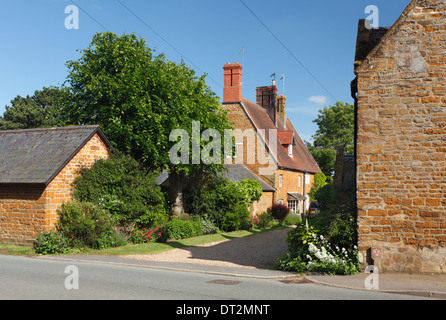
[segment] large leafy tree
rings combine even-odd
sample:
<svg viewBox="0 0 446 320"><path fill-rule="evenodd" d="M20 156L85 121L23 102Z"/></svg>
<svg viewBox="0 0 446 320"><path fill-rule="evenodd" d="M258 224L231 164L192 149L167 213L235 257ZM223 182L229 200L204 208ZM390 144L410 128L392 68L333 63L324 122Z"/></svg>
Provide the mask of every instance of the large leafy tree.
<svg viewBox="0 0 446 320"><path fill-rule="evenodd" d="M333 106L325 107L319 111L318 117L313 121L318 125L318 129L313 137L314 141L313 146L308 146L310 151L324 173L324 174L330 177L333 173L337 147L344 147L347 154L353 154L354 142L354 106L347 103L338 102Z"/></svg>
<svg viewBox="0 0 446 320"><path fill-rule="evenodd" d="M11 106L6 106L3 117L0 116L0 130L25 129L33 128L57 126L61 124L60 117L60 106L61 100L64 94L64 91L56 87L45 87L41 90L36 90L32 96L23 97L19 95L11 101Z"/></svg>
<svg viewBox="0 0 446 320"><path fill-rule="evenodd" d="M149 169L169 169L172 195L180 194L183 179L193 172L202 171L216 172L224 167L218 162L205 165L201 162L194 165L181 163L173 164L169 156L171 149L178 141L170 141L170 133L176 129L185 130L191 140L194 121L199 121L200 133L207 129L217 129L221 134L221 144L223 140L223 130L231 128L226 116L221 110L219 99L205 83L205 76L198 77L194 71L182 62L178 63L167 60L163 54L155 55L153 50L147 46L146 41L132 34L118 35L108 32L95 34L89 47L81 51L82 56L77 60L67 62L69 72L65 85L70 92L64 108L65 121L70 124L99 124L116 148L120 151L130 155L142 163ZM191 141L187 140L187 146L191 146ZM193 164L191 152L188 156ZM203 140L200 145L202 150L204 144Z"/></svg>

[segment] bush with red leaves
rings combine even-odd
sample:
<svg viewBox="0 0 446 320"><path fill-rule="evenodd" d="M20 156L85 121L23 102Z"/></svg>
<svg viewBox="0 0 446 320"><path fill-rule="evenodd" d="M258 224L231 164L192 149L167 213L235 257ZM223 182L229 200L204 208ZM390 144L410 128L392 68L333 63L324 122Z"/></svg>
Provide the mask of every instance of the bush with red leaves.
<svg viewBox="0 0 446 320"><path fill-rule="evenodd" d="M271 213L274 219L281 221L283 221L289 213L290 211L290 209L286 206L282 204L276 203L271 208Z"/></svg>

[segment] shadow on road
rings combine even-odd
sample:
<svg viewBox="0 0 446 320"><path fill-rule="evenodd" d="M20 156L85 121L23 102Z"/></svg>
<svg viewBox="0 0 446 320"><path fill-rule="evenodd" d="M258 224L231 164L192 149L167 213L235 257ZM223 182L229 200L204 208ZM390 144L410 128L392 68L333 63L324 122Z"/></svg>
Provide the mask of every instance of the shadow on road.
<svg viewBox="0 0 446 320"><path fill-rule="evenodd" d="M281 230L276 230L242 238L233 238L228 236L229 241L223 242L208 246L201 246L180 248L190 252L190 259L211 260L228 262L244 266L260 268L272 268L277 259L281 257L288 252L288 246L285 240L287 232L291 229L285 229Z"/></svg>

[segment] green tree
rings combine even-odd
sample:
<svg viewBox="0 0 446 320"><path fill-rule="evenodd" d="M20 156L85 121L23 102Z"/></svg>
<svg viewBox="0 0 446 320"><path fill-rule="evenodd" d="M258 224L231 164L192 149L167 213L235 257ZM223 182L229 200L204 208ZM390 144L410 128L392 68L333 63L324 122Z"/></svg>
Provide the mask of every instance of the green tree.
<svg viewBox="0 0 446 320"><path fill-rule="evenodd" d="M326 175L322 173L323 174L316 174L314 177L314 182L310 192L310 198L314 201L319 201L318 197L317 199L317 194L318 190L328 184Z"/></svg>
<svg viewBox="0 0 446 320"><path fill-rule="evenodd" d="M196 170L215 172L224 168L219 162L206 165L202 163L191 165L186 163L174 164L170 161L170 150L179 141L170 141L170 133L176 129L184 129L188 135L186 146L191 146L193 122L199 120L199 134L208 129L217 129L221 134L221 143L223 143L223 130L231 128L225 113L221 111L219 99L206 84L204 76L198 77L194 71L182 62L178 63L167 60L163 54L155 56L153 50L148 47L146 41L137 37L133 34L119 36L113 33L108 32L95 34L89 47L81 51L82 56L77 60L67 62L69 72L66 82L66 86L70 92L64 105L64 114L68 123L81 124L99 124L114 146L123 153L130 155L149 169L168 169L169 173L171 197L176 199L176 215L181 208L181 196L182 182L187 175ZM187 155L191 164L193 152ZM201 141L200 150L204 148L205 142ZM217 155L223 164L223 155Z"/></svg>
<svg viewBox="0 0 446 320"><path fill-rule="evenodd" d="M45 87L41 90L36 90L32 96L23 97L19 95L12 100L11 101L11 106L6 106L3 117L0 117L0 130L26 129L33 128L57 126L61 124L60 117L60 104L64 94L64 91L56 87Z"/></svg>
<svg viewBox="0 0 446 320"><path fill-rule="evenodd" d="M318 129L313 137L315 147L326 148L334 148L342 146L346 148L347 153L353 153L354 125L354 106L347 103L337 102L334 106L326 107L319 111L318 117L313 121L318 125Z"/></svg>
<svg viewBox="0 0 446 320"><path fill-rule="evenodd" d="M318 125L318 129L313 137L314 141L313 145L309 146L309 150L319 165L322 171L328 176L333 176L334 164L336 156L336 147L345 147L347 154L353 154L354 142L354 105L349 104L347 103L337 102L334 106L324 107L324 109L320 110L317 118L313 121Z"/></svg>
<svg viewBox="0 0 446 320"><path fill-rule="evenodd" d="M307 144L308 149L319 166L321 170L327 177L327 179L331 179L334 172L334 167L336 156L336 150L333 148L326 148L316 147L313 145Z"/></svg>

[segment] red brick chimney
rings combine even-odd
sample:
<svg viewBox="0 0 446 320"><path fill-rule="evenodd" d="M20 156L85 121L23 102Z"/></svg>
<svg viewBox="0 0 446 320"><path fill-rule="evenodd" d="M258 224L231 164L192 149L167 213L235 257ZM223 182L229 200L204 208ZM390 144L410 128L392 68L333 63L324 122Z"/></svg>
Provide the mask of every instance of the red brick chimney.
<svg viewBox="0 0 446 320"><path fill-rule="evenodd" d="M274 82L272 86L256 87L256 103L261 106L265 108L270 116L275 125L277 126L277 121L278 117L277 112L278 112L277 107L277 95L278 89Z"/></svg>
<svg viewBox="0 0 446 320"><path fill-rule="evenodd" d="M242 100L242 89L241 84L242 66L238 63L231 64L229 63L223 66L224 72L224 80L223 99L223 103L238 102Z"/></svg>

